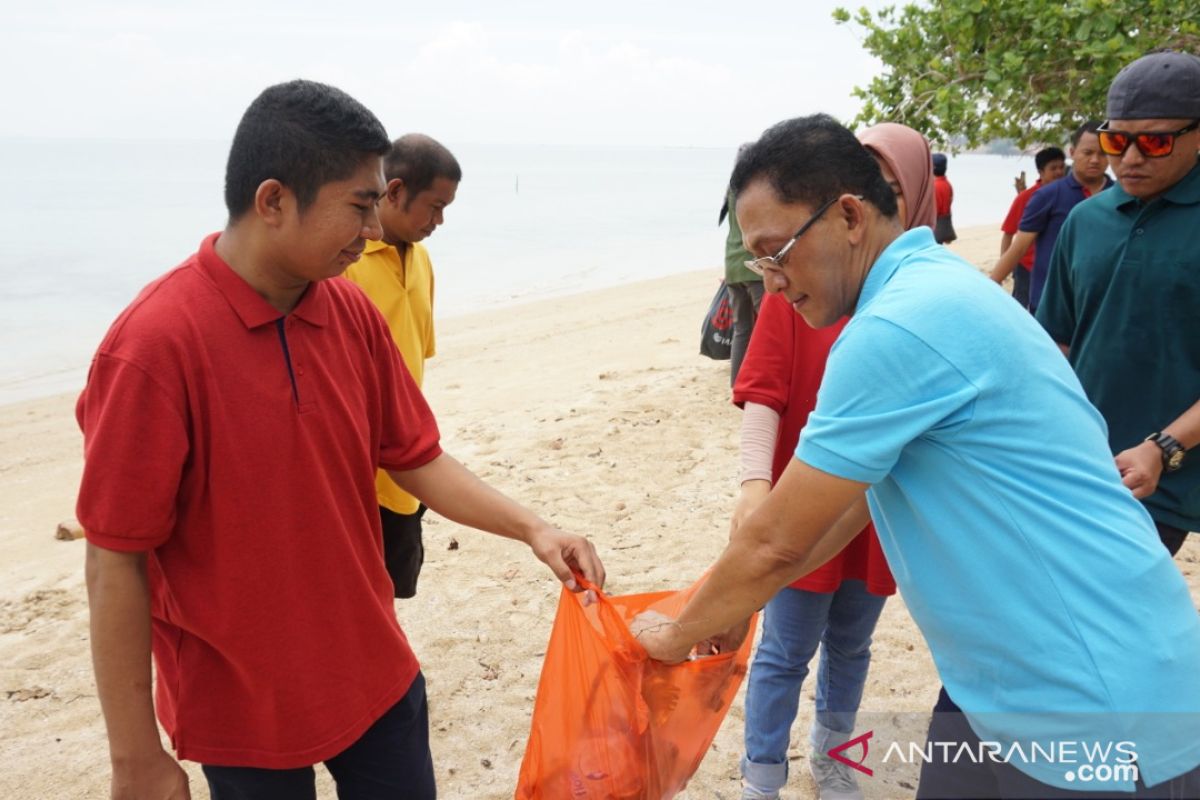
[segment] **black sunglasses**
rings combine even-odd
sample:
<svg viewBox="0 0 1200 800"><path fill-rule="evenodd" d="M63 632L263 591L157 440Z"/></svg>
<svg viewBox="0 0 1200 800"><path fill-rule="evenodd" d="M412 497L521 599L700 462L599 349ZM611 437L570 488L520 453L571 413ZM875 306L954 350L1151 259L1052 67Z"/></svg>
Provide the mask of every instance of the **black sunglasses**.
<svg viewBox="0 0 1200 800"><path fill-rule="evenodd" d="M1173 151L1176 138L1200 127L1200 119L1174 132L1147 132L1135 133L1111 129L1106 121L1097 131L1101 152L1111 156L1122 156L1131 145L1135 145L1142 155L1148 158L1159 158L1169 156Z"/></svg>

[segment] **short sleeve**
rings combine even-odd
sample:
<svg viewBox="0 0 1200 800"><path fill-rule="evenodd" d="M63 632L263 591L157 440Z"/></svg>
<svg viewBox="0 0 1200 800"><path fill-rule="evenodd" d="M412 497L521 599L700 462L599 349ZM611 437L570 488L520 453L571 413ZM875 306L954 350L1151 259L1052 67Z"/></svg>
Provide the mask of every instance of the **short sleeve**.
<svg viewBox="0 0 1200 800"><path fill-rule="evenodd" d="M1047 229L1054 206L1053 199L1056 193L1051 186L1045 188L1034 193L1026 205L1018 226L1019 231L1035 233L1041 233Z"/></svg>
<svg viewBox="0 0 1200 800"><path fill-rule="evenodd" d="M889 321L871 316L853 320L832 350L816 406L799 440L795 456L812 467L842 478L870 484L877 483L889 474L906 446L918 438L948 436L971 418L978 389L938 351L909 331Z"/></svg>
<svg viewBox="0 0 1200 800"><path fill-rule="evenodd" d="M740 407L748 401L769 407L782 416L789 402L795 345L793 327L796 323L796 313L781 295L767 295L762 301L751 339L733 387L732 402Z"/></svg>
<svg viewBox="0 0 1200 800"><path fill-rule="evenodd" d="M86 386L77 404L76 416L84 436L84 471L77 503L77 516L90 542L106 549L134 552L153 549L168 540L174 527L180 481L189 452L188 426L183 401L175 397L145 370L116 356L99 354L93 362Z"/></svg>
<svg viewBox="0 0 1200 800"><path fill-rule="evenodd" d="M392 343L383 317L372 306L371 334L375 339L373 348L381 395L381 433L378 466L384 469L401 471L415 469L431 461L441 454L439 430L432 412L403 361L398 349Z"/></svg>
<svg viewBox="0 0 1200 800"><path fill-rule="evenodd" d="M1074 215L1069 215L1060 231L1049 264L1046 282L1036 313L1036 318L1056 343L1069 345L1073 339L1076 325L1075 300L1071 281L1072 273L1071 263L1074 250Z"/></svg>
<svg viewBox="0 0 1200 800"><path fill-rule="evenodd" d="M1031 195L1023 193L1016 197L1011 205L1008 213L1001 226L1001 232L1011 235L1015 235L1018 231L1020 222Z"/></svg>

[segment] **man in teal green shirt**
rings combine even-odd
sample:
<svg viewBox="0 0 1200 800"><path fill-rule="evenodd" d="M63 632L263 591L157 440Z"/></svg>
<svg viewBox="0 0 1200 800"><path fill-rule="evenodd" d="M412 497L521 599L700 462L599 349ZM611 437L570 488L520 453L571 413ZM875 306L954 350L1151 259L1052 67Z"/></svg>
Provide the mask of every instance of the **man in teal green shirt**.
<svg viewBox="0 0 1200 800"><path fill-rule="evenodd" d="M1186 452L1200 443L1200 249L1196 238L1200 223L1200 58L1180 52L1159 52L1133 62L1118 75L1108 93L1108 120L1098 133L1119 185L1076 206L1064 225L1050 265L1048 283L1036 317L1066 353L1092 403L1100 410L1108 426L1109 442L1125 484L1145 504L1171 554L1177 553L1189 531L1200 530L1200 459Z"/></svg>

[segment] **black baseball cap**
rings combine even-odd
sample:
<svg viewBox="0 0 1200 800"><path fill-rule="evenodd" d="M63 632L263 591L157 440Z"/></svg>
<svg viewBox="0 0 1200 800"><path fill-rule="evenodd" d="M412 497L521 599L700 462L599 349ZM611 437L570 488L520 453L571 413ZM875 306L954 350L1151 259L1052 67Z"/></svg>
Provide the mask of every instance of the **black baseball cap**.
<svg viewBox="0 0 1200 800"><path fill-rule="evenodd" d="M1166 119L1200 119L1200 57L1179 51L1163 51L1146 55L1123 68L1114 80L1107 95L1107 116L1109 120Z"/></svg>

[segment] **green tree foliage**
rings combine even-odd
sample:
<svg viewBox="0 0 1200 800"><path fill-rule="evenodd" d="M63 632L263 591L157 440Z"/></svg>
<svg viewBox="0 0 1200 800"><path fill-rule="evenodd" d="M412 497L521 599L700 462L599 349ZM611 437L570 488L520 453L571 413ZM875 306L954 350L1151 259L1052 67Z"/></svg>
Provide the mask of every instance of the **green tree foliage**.
<svg viewBox="0 0 1200 800"><path fill-rule="evenodd" d="M1089 118L1104 119L1106 90L1121 67L1157 48L1172 47L1200 54L1200 1L1187 0L933 0L929 4L886 7L874 14L864 8L853 15L842 7L833 12L836 22L856 25L865 31L864 48L884 63L883 73L853 93L864 102L857 121L866 125L888 120L907 124L942 144L965 141L969 147L997 138L1009 138L1024 146L1044 142L1061 143L1067 132Z"/></svg>

